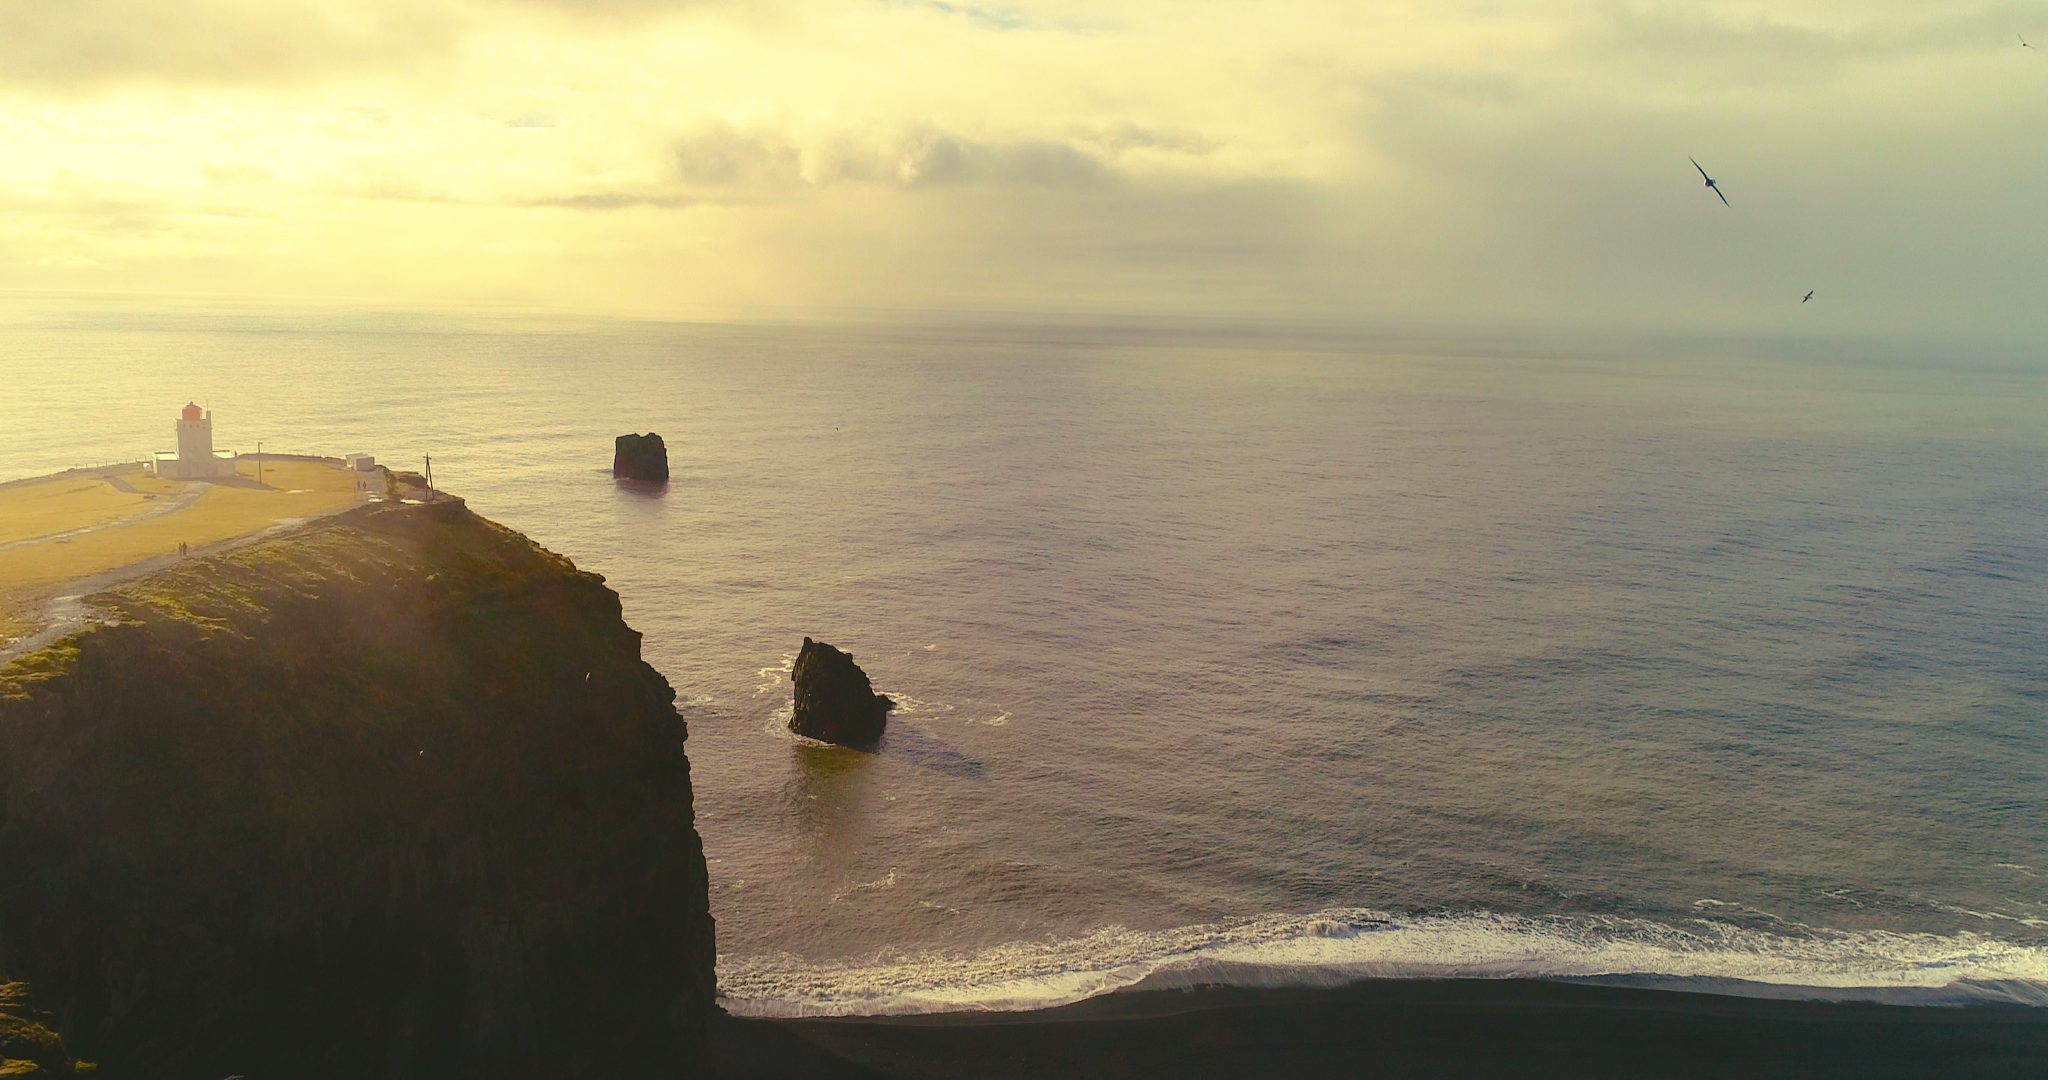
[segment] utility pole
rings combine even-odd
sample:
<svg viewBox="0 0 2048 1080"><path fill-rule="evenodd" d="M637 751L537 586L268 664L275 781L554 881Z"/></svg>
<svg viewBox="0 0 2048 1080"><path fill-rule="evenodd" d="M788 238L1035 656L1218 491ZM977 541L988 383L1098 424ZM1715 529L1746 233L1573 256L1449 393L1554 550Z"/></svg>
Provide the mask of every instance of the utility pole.
<svg viewBox="0 0 2048 1080"><path fill-rule="evenodd" d="M262 442L259 439L256 467L257 465L257 478L259 488L263 486Z"/></svg>
<svg viewBox="0 0 2048 1080"><path fill-rule="evenodd" d="M431 455L429 454L424 456L426 476L428 489L427 497L428 501L433 501L436 496L433 481L431 467Z"/></svg>

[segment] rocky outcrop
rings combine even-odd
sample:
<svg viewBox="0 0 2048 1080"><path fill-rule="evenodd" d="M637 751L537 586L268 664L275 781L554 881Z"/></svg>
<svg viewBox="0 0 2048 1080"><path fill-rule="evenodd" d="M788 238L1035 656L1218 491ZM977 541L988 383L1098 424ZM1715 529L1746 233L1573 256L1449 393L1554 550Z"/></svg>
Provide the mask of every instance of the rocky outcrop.
<svg viewBox="0 0 2048 1080"><path fill-rule="evenodd" d="M227 554L194 560L92 598L105 621L0 669L0 970L31 985L69 1051L114 1075L166 1080L220 1080L225 1076L328 1078L688 1077L709 1072L715 945L681 722L667 681L639 658L639 641L602 579L453 503L371 504Z"/></svg>
<svg viewBox="0 0 2048 1080"><path fill-rule="evenodd" d="M660 435L652 432L645 435L627 434L616 437L615 444L614 477L647 481L665 481L669 479L669 469L665 443Z"/></svg>
<svg viewBox="0 0 2048 1080"><path fill-rule="evenodd" d="M841 745L864 747L873 745L884 733L887 713L895 706L892 699L874 692L868 677L854 662L852 655L806 637L793 667L794 707L788 729L800 735Z"/></svg>

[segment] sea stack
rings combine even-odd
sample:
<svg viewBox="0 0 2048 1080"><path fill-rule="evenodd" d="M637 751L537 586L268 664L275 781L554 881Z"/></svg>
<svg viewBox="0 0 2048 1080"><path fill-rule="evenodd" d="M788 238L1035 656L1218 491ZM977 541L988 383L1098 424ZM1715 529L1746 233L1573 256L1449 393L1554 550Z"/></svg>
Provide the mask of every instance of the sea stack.
<svg viewBox="0 0 2048 1080"><path fill-rule="evenodd" d="M615 441L614 478L665 482L670 478L665 443L659 434L651 432L645 435L627 434L618 436Z"/></svg>
<svg viewBox="0 0 2048 1080"><path fill-rule="evenodd" d="M793 667L794 707L789 729L799 735L841 745L867 748L880 740L885 728L887 712L895 706L891 698L874 693L868 676L855 664L851 654L806 637Z"/></svg>

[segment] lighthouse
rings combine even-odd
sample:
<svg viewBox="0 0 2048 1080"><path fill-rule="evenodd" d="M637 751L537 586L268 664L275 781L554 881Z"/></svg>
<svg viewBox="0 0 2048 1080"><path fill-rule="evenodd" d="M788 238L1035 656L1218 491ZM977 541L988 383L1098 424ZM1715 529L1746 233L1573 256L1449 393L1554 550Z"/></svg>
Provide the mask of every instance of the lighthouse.
<svg viewBox="0 0 2048 1080"><path fill-rule="evenodd" d="M159 451L154 455L153 472L160 477L179 479L198 479L235 475L234 458L217 456L213 448L211 410L203 410L195 403L187 403L176 425L177 437L177 452Z"/></svg>

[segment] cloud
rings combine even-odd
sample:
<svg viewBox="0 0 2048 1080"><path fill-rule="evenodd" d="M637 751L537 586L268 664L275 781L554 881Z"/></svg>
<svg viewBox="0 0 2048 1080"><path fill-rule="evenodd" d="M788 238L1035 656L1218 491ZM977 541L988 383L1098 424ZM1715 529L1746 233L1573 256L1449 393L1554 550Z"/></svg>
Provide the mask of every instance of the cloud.
<svg viewBox="0 0 2048 1080"><path fill-rule="evenodd" d="M1885 63L1944 54L2018 47L2011 30L2019 20L2011 8L1966 8L1944 5L1910 6L1897 11L1866 10L1853 22L1835 24L1748 12L1740 15L1662 5L1616 4L1603 8L1597 21L1579 40L1579 56L1622 67L1633 79L1710 81L1718 88L1747 85L1806 84L1837 78L1851 65Z"/></svg>
<svg viewBox="0 0 2048 1080"><path fill-rule="evenodd" d="M1317 193L1293 183L1243 183L1165 192L1128 184L1105 188L1000 188L964 186L919 190L846 185L819 192L815 198L734 218L742 242L731 246L751 268L764 305L809 301L903 309L925 306L1014 311L1166 312L1191 303L1212 311L1282 310L1343 292L1352 279L1333 270Z"/></svg>
<svg viewBox="0 0 2048 1080"><path fill-rule="evenodd" d="M640 20L670 16L696 9L723 4L729 0L483 0L488 6L551 10L571 17L628 20Z"/></svg>
<svg viewBox="0 0 2048 1080"><path fill-rule="evenodd" d="M897 174L903 184L918 187L976 185L1037 188L1083 188L1107 186L1114 175L1099 159L1066 143L1040 139L1029 139L1003 143L974 142L944 134L921 140L902 158Z"/></svg>
<svg viewBox="0 0 2048 1080"><path fill-rule="evenodd" d="M1987 55L1998 43L1977 14L1950 26L1939 15L1911 24L1907 13L1838 26L1689 14L1623 12L1628 36L1561 37L1550 51L1463 68L1438 66L1364 79L1356 131L1376 167L1351 218L1363 259L1407 262L1417 283L1434 280L1512 316L1696 327L1767 324L1779 297L1801 281L1832 285L1831 329L1957 326L1994 302L2017 312L2018 282L2038 280L2048 264L2022 241L2045 217L2022 179L2037 174L2048 152L2001 135L2048 120L2048 99L2018 95L2028 57ZM1698 157L1735 205L1726 208L1703 187L1687 156Z"/></svg>
<svg viewBox="0 0 2048 1080"><path fill-rule="evenodd" d="M550 207L583 210L606 211L637 208L658 208L669 209L697 204L701 201L673 195L615 192L602 192L534 198L521 201L517 205L535 207Z"/></svg>
<svg viewBox="0 0 2048 1080"><path fill-rule="evenodd" d="M208 186L222 188L264 183L276 179L275 174L262 166L244 162L222 162L200 161L195 166Z"/></svg>
<svg viewBox="0 0 2048 1080"><path fill-rule="evenodd" d="M1197 131L1175 128L1155 128L1142 126L1128 120L1091 125L1075 134L1078 140L1095 144L1113 155L1131 151L1154 150L1194 156L1206 155L1218 149L1221 143Z"/></svg>
<svg viewBox="0 0 2048 1080"><path fill-rule="evenodd" d="M2048 227L2032 189L2048 164L2048 143L2012 135L2048 124L2047 65L2010 43L2010 24L2041 5L1972 8L1926 2L1549 0L1462 6L1211 0L1175 6L1102 0L0 0L0 267L32 283L38 260L84 259L94 282L180 289L194 282L313 294L541 297L654 312L682 302L842 305L1376 312L1720 320L1787 276L1828 284L1829 311L1938 323L1967 287L2019 311L2048 265L2023 239ZM1737 204L1731 211L1701 191L1686 155L1706 163Z"/></svg>
<svg viewBox="0 0 2048 1080"><path fill-rule="evenodd" d="M1110 184L1115 176L1097 157L1056 139L1015 139L1011 141L977 141L943 133L930 133L911 138L895 156L895 181L904 186L1008 186L1014 189L1093 189Z"/></svg>
<svg viewBox="0 0 2048 1080"><path fill-rule="evenodd" d="M1742 70L1812 73L1817 65L1831 65L1851 52L1851 34L1779 21L1761 14L1739 19L1706 12L1629 5L1608 8L1593 39L1612 53L1622 53L1653 62L1668 62L1675 58L1722 62L1738 60Z"/></svg>
<svg viewBox="0 0 2048 1080"><path fill-rule="evenodd" d="M913 5L961 17L974 25L990 30L1005 31L1024 29L1035 25L1031 18L1015 8L993 8L974 5L949 3L942 0L914 0Z"/></svg>
<svg viewBox="0 0 2048 1080"><path fill-rule="evenodd" d="M458 26L448 6L393 0L352 0L347 5L306 0L15 0L0 6L0 84L75 90L150 81L208 84L296 81L344 70L391 67L448 49Z"/></svg>
<svg viewBox="0 0 2048 1080"><path fill-rule="evenodd" d="M192 187L171 188L92 176L73 169L57 169L45 183L0 184L0 249L8 254L0 263L50 270L83 269L115 274L141 267L191 263L193 259L232 257L247 251L250 238L273 226L274 219L225 197L218 189Z"/></svg>
<svg viewBox="0 0 2048 1080"><path fill-rule="evenodd" d="M782 187L803 182L803 152L785 136L769 133L749 133L727 123L709 123L677 140L675 147L676 170L683 182L693 187L730 188Z"/></svg>
<svg viewBox="0 0 2048 1080"><path fill-rule="evenodd" d="M73 169L61 168L53 171L47 182L39 185L10 185L0 200L0 209L65 215L77 220L92 220L110 223L152 223L176 199L173 193L144 184L100 178Z"/></svg>
<svg viewBox="0 0 2048 1080"><path fill-rule="evenodd" d="M0 5L0 85L80 93L138 85L194 86L300 85L335 76L418 68L426 62L456 56L462 43L478 36L531 29L529 16L539 16L555 30L585 28L599 34L714 7L758 15L777 6L776 0L394 0L8 0Z"/></svg>
<svg viewBox="0 0 2048 1080"><path fill-rule="evenodd" d="M675 142L678 177L689 187L773 191L854 183L911 189L959 187L1036 188L1100 188L1116 182L1116 172L1097 155L1063 140L1027 137L978 141L926 126L879 137L860 131L825 132L808 138L769 131L749 132L729 124L713 123L701 127Z"/></svg>

